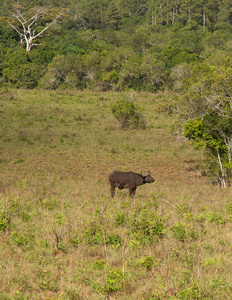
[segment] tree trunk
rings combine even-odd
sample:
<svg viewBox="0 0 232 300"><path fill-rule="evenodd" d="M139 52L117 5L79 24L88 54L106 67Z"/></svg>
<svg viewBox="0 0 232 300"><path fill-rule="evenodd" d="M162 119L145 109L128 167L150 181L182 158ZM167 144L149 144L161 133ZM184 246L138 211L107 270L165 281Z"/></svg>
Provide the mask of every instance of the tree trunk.
<svg viewBox="0 0 232 300"><path fill-rule="evenodd" d="M221 160L220 154L218 148L217 151L218 161L221 172L222 175L220 179L222 187L224 187L225 189L226 185L226 179L225 181L226 176Z"/></svg>
<svg viewBox="0 0 232 300"><path fill-rule="evenodd" d="M203 12L203 31L205 34L206 30L206 12L204 7Z"/></svg>

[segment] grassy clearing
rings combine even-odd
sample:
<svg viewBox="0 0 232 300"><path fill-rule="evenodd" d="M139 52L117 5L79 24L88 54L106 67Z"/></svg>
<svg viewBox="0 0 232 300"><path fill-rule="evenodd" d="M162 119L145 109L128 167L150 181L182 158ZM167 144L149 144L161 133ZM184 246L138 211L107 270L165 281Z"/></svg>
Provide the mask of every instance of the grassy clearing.
<svg viewBox="0 0 232 300"><path fill-rule="evenodd" d="M135 94L136 102L143 107L147 129L121 131L111 112L111 105L123 95L116 93L103 93L67 91L18 90L2 96L0 103L0 249L0 299L193 299L232 299L231 271L231 235L232 211L231 190L209 185L199 172L201 155L193 150L184 140L171 134L175 118L159 111L169 100L170 94ZM150 170L156 180L155 184L140 186L133 200L129 199L127 190L122 191L116 190L116 198L112 201L107 176L114 169L125 171L130 170L137 172Z"/></svg>

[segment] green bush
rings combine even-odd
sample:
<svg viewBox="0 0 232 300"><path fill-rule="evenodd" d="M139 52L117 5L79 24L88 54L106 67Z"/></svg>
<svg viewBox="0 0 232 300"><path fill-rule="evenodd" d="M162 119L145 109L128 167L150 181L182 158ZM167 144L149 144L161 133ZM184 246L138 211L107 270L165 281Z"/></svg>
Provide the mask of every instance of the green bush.
<svg viewBox="0 0 232 300"><path fill-rule="evenodd" d="M18 197L8 197L5 199L6 198L1 198L0 201L0 231L4 231L4 232L10 229L12 225L11 225L13 218L19 215L21 207L21 202L22 200Z"/></svg>
<svg viewBox="0 0 232 300"><path fill-rule="evenodd" d="M144 130L145 126L146 128L145 121L141 112L141 108L137 106L133 100L134 99L128 98L130 97L125 97L125 98L118 101L112 106L112 112L115 118L116 118L120 125L120 127L124 129L130 127L143 128Z"/></svg>
<svg viewBox="0 0 232 300"><path fill-rule="evenodd" d="M178 222L173 226L172 225L171 230L172 232L174 237L179 240L183 242L187 237L187 236L184 224L182 222Z"/></svg>
<svg viewBox="0 0 232 300"><path fill-rule="evenodd" d="M123 273L121 268L115 268L117 269L110 270L108 274L107 275L105 285L103 291L105 293L110 294L110 293L119 291L122 288L123 284Z"/></svg>
<svg viewBox="0 0 232 300"><path fill-rule="evenodd" d="M90 223L90 225L86 226L83 231L83 236L86 241L89 245L95 245L93 244L103 245L104 243L104 238L101 226L99 223L93 221L93 222Z"/></svg>
<svg viewBox="0 0 232 300"><path fill-rule="evenodd" d="M138 261L138 265L145 267L147 270L151 270L156 264L156 262L155 258L151 255L143 257Z"/></svg>
<svg viewBox="0 0 232 300"><path fill-rule="evenodd" d="M94 262L93 267L94 270L103 270L105 268L106 264L105 260L98 260Z"/></svg>
<svg viewBox="0 0 232 300"><path fill-rule="evenodd" d="M148 243L148 244L156 241L158 237L160 238L164 237L166 230L165 225L162 220L158 217L156 213L151 211L148 209L143 209L133 215L130 219L130 224L131 230L133 234L133 238L130 242L131 246L133 244Z"/></svg>
<svg viewBox="0 0 232 300"><path fill-rule="evenodd" d="M126 215L123 213L117 213L115 217L115 224L118 228L121 224L121 226L124 226L126 222Z"/></svg>
<svg viewBox="0 0 232 300"><path fill-rule="evenodd" d="M85 82L82 80L85 74L84 69L83 63L80 55L70 54L66 56L62 55L58 55L54 57L51 63L49 63L47 71L44 76L40 81L41 87L45 87L47 89L55 89L59 87L65 88L69 87L70 88L79 88L81 89L85 87Z"/></svg>
<svg viewBox="0 0 232 300"><path fill-rule="evenodd" d="M108 235L106 239L106 244L109 245L113 245L117 247L121 246L122 244L122 240L120 235L119 234L115 234L113 233L109 235Z"/></svg>
<svg viewBox="0 0 232 300"><path fill-rule="evenodd" d="M198 283L194 283L191 287L185 289L179 292L177 296L178 296L178 299L183 300L198 299L202 299L203 295L204 295L200 287L196 284ZM209 298L205 298L203 299L207 299Z"/></svg>
<svg viewBox="0 0 232 300"><path fill-rule="evenodd" d="M43 73L44 69L43 66L34 63L30 61L25 50L21 48L17 48L15 51L11 49L8 50L4 58L3 65L3 77L4 81L9 82L15 87L18 88L22 87L23 88L32 88L36 87L39 79Z"/></svg>

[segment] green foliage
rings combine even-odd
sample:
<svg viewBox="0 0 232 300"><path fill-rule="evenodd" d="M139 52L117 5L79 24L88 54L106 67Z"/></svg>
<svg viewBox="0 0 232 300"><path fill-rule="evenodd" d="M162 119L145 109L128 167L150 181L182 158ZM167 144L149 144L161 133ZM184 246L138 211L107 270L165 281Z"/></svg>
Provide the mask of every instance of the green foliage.
<svg viewBox="0 0 232 300"><path fill-rule="evenodd" d="M210 138L204 131L203 120L197 119L192 119L194 120L189 120L188 122L184 124L183 129L183 133L185 137L194 141L193 143L198 147L200 148L204 147L205 143L205 139L209 140Z"/></svg>
<svg viewBox="0 0 232 300"><path fill-rule="evenodd" d="M83 235L86 240L90 245L93 244L99 244L103 245L104 243L104 238L103 233L101 227L101 225L96 223L97 222L91 222L91 224L87 227L85 229Z"/></svg>
<svg viewBox="0 0 232 300"><path fill-rule="evenodd" d="M138 128L145 128L145 122L143 117L141 113L141 109L137 106L133 100L128 97L123 98L125 99L119 100L112 106L111 110L114 116L118 121L120 125L120 127L124 129L129 127L132 126Z"/></svg>
<svg viewBox="0 0 232 300"><path fill-rule="evenodd" d="M12 233L11 231L11 238L14 243L18 246L27 245L28 241L25 237L23 233L19 232L17 232L13 231Z"/></svg>
<svg viewBox="0 0 232 300"><path fill-rule="evenodd" d="M24 50L22 49L21 49L15 52L9 50L5 57L3 63L4 64L3 77L4 81L7 81L13 84L13 86L17 87L17 88L21 87L26 88L34 88L37 84L40 77L43 73L43 67L39 65L29 62L28 58Z"/></svg>
<svg viewBox="0 0 232 300"><path fill-rule="evenodd" d="M51 89L64 88L92 89L105 91L112 90L132 90L153 92L167 88L173 88L173 69L179 70L179 66L185 64L186 69L191 68L197 63L202 67L202 62L217 49L224 51L230 50L231 30L231 5L228 1L212 2L205 4L202 0L192 4L185 1L172 2L162 5L150 0L141 2L104 0L92 1L81 0L76 3L71 0L67 0L64 5L60 0L53 3L51 9L45 14L41 14L42 19L37 22L34 29L31 23L31 30L43 29L51 21L52 15L58 11L63 11L63 5L68 10L68 14L62 20L58 20L43 34L42 43L33 48L28 54L28 60L22 66L18 64L10 67L3 64L4 56L8 56L8 51L27 52L17 45L22 41L15 30L8 24L12 11L11 1L6 1L0 8L2 18L0 20L0 75L4 74L4 83L10 83L15 87L34 88L38 85ZM30 16L25 12L33 13L36 7L47 6L47 2L36 0L32 2L25 1L19 9L25 18ZM66 56L69 61L72 54L78 56L76 64L74 59L71 65L67 62L62 62ZM174 84L184 77L176 71ZM60 76L62 65L66 70L64 76ZM51 61L57 56L58 60Z"/></svg>
<svg viewBox="0 0 232 300"><path fill-rule="evenodd" d="M207 217L208 221L217 223L218 224L225 224L226 222L225 218L221 215L218 213L208 213Z"/></svg>
<svg viewBox="0 0 232 300"><path fill-rule="evenodd" d="M103 270L104 269L106 265L105 260L100 260L102 261L95 261L93 265L93 269L98 270Z"/></svg>
<svg viewBox="0 0 232 300"><path fill-rule="evenodd" d="M45 198L43 199L39 199L40 202L43 208L50 210L54 210L59 207L59 204L56 198L53 198L49 199L51 198L47 199L49 198Z"/></svg>
<svg viewBox="0 0 232 300"><path fill-rule="evenodd" d="M54 280L53 282L51 272L50 270L46 270L40 269L36 272L37 278L37 282L40 289L42 290L57 291L57 281Z"/></svg>
<svg viewBox="0 0 232 300"><path fill-rule="evenodd" d="M53 57L54 57L54 51L52 47L47 43L45 44L44 44L39 47L37 47L33 49L28 53L28 57L31 62L37 65L41 66L46 65L51 62Z"/></svg>
<svg viewBox="0 0 232 300"><path fill-rule="evenodd" d="M143 266L144 267L148 270L150 271L157 263L156 259L151 255L143 257L139 260L137 261L139 262L137 262L139 266Z"/></svg>
<svg viewBox="0 0 232 300"><path fill-rule="evenodd" d="M230 98L232 77L231 78L232 60L228 57L224 57L219 64L217 55L211 57L211 62L207 65L201 71L198 68L196 70L200 71L198 80L192 77L188 80L184 90L182 103L179 104L183 113L188 120L185 124L183 132L186 137L191 140L193 144L200 148L205 147L207 157L209 162L208 175L220 178L221 184L225 187L226 183L230 184L231 176L231 138L232 138L230 129L232 125L231 114Z"/></svg>
<svg viewBox="0 0 232 300"><path fill-rule="evenodd" d="M120 235L119 234L115 234L114 233L107 235L106 242L106 244L114 246L117 248L121 246L122 244L122 240Z"/></svg>
<svg viewBox="0 0 232 300"><path fill-rule="evenodd" d="M154 92L160 89L164 84L167 79L167 72L166 68L165 63L155 56L150 53L143 56L143 59L139 67L140 73L143 79L143 84L142 89L147 91Z"/></svg>
<svg viewBox="0 0 232 300"><path fill-rule="evenodd" d="M12 220L21 213L25 214L21 211L21 199L18 197L8 197L6 198L1 198L0 201L0 231L4 231L4 232L10 229L12 224Z"/></svg>
<svg viewBox="0 0 232 300"><path fill-rule="evenodd" d="M210 115L212 116L207 115L201 119L193 119L188 121L184 126L183 132L186 137L191 140L191 143L195 145L197 148L201 148L205 147L207 157L210 163L207 168L206 173L209 177L213 177L218 176L219 178L226 175L229 182L231 174L230 175L231 166L228 162L228 154L230 155L227 148L225 143L223 130L225 132L231 127L229 119L228 126L222 128L221 119L216 116ZM217 162L219 156L224 168L226 172L222 173L222 170Z"/></svg>
<svg viewBox="0 0 232 300"><path fill-rule="evenodd" d="M48 66L48 70L40 82L40 85L48 89L56 89L57 87L61 87L65 88L68 86L73 88L77 87L81 89L85 86L85 82L82 82L81 79L84 76L83 65L80 55L70 54L66 56L62 55L57 55Z"/></svg>
<svg viewBox="0 0 232 300"><path fill-rule="evenodd" d="M153 242L156 242L158 237L161 238L165 236L166 230L164 222L158 217L156 213L147 209L142 209L137 212L134 213L130 218L130 227L133 234L133 237L131 241L130 240L131 245L135 244L134 245L142 243L147 243L149 244Z"/></svg>
<svg viewBox="0 0 232 300"><path fill-rule="evenodd" d="M228 203L226 206L226 210L229 215L232 216L232 203Z"/></svg>
<svg viewBox="0 0 232 300"><path fill-rule="evenodd" d="M81 300L81 296L79 294L75 289L74 287L74 289L70 289L70 290L67 288L66 288L64 293L61 293L60 298L60 299L65 300L65 299L74 300Z"/></svg>
<svg viewBox="0 0 232 300"><path fill-rule="evenodd" d="M191 63L196 62L199 60L199 56L190 49L188 48L182 47L180 49L179 45L168 45L162 52L163 58L166 63L169 67L173 67L181 63Z"/></svg>
<svg viewBox="0 0 232 300"><path fill-rule="evenodd" d="M174 237L178 240L179 240L183 242L186 240L187 236L186 230L185 229L185 225L181 222L177 222L175 225L170 228L172 232Z"/></svg>
<svg viewBox="0 0 232 300"><path fill-rule="evenodd" d="M118 212L115 217L115 224L117 227L120 226L124 226L126 223L126 215L122 212L123 213Z"/></svg>
<svg viewBox="0 0 232 300"><path fill-rule="evenodd" d="M5 21L5 20L0 19L0 42L3 47L9 48L15 46L18 42L18 38L16 33L13 28L10 27Z"/></svg>
<svg viewBox="0 0 232 300"><path fill-rule="evenodd" d="M199 299L205 299L207 298L203 298L204 293L199 286L199 284L198 282L194 282L191 287L185 289L178 293L177 298L178 296L178 299L182 300Z"/></svg>
<svg viewBox="0 0 232 300"><path fill-rule="evenodd" d="M107 275L105 283L103 290L103 293L110 294L118 291L122 288L123 284L124 275L121 268L116 268L114 269L109 271L109 272Z"/></svg>

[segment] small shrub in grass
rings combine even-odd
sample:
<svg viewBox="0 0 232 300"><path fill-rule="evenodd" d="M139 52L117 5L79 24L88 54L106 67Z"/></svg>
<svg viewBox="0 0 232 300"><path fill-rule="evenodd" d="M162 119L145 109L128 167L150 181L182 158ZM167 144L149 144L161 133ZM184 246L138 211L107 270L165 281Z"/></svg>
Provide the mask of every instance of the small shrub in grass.
<svg viewBox="0 0 232 300"><path fill-rule="evenodd" d="M114 248L119 248L122 244L122 240L120 235L115 233L111 233L113 234L108 235L106 239L106 244L109 245L116 247Z"/></svg>
<svg viewBox="0 0 232 300"><path fill-rule="evenodd" d="M93 237L92 235L92 240L90 243L91 245L91 242L93 243L92 244L96 244L103 245L104 243L104 239L103 234L100 230L98 233L97 231Z"/></svg>
<svg viewBox="0 0 232 300"><path fill-rule="evenodd" d="M225 276L218 277L218 276L216 277L211 279L209 283L209 285L214 295L216 295L214 294L220 295L221 298L219 299L227 299L226 294L227 296L229 292L231 297L231 294L231 288L230 283L223 277Z"/></svg>
<svg viewBox="0 0 232 300"><path fill-rule="evenodd" d="M209 212L207 216L207 219L210 223L211 222L218 224L225 224L226 222L225 218L221 215L218 213Z"/></svg>
<svg viewBox="0 0 232 300"><path fill-rule="evenodd" d="M18 246L18 247L23 246L25 250L26 248L28 249L33 248L35 241L35 236L31 231L27 232L13 231L11 233L11 238L12 242Z"/></svg>
<svg viewBox="0 0 232 300"><path fill-rule="evenodd" d="M13 300L11 299L18 300L28 300L31 298L27 295L26 295L23 293L19 291L16 291L15 295L13 296L15 297L10 297L10 296L6 298L2 297L4 298L1 298L1 300Z"/></svg>
<svg viewBox="0 0 232 300"><path fill-rule="evenodd" d="M164 288L163 286L156 286L153 288L149 290L151 291L147 291L143 294L142 295L141 299L144 300L156 300L167 299L171 299L173 298L168 298L165 291L164 290L163 292ZM174 297L173 300L175 299Z"/></svg>
<svg viewBox="0 0 232 300"><path fill-rule="evenodd" d="M28 240L24 237L23 233L14 231L12 232L11 233L11 239L18 247L21 246L26 245L28 244Z"/></svg>
<svg viewBox="0 0 232 300"><path fill-rule="evenodd" d="M126 222L126 215L123 213L116 213L115 220L115 224L117 227L120 226L124 226Z"/></svg>
<svg viewBox="0 0 232 300"><path fill-rule="evenodd" d="M230 203L226 205L226 211L229 216L229 220L232 221L232 203Z"/></svg>
<svg viewBox="0 0 232 300"><path fill-rule="evenodd" d="M199 215L195 216L195 220L200 223L204 223L206 219L206 214L204 213L200 213Z"/></svg>
<svg viewBox="0 0 232 300"><path fill-rule="evenodd" d="M83 298L78 294L79 293L75 291L75 289L68 290L70 289L65 288L64 292L60 294L59 299L62 300L67 300L65 299L72 300L79 300Z"/></svg>
<svg viewBox="0 0 232 300"><path fill-rule="evenodd" d="M71 237L70 240L70 244L75 248L76 248L80 245L82 241L81 237L77 236L73 236L75 237Z"/></svg>
<svg viewBox="0 0 232 300"><path fill-rule="evenodd" d="M0 231L6 231L11 228L12 219L16 216L18 216L21 206L21 199L18 197L6 197L8 198L4 198L0 199Z"/></svg>
<svg viewBox="0 0 232 300"><path fill-rule="evenodd" d="M7 220L4 215L2 217L1 215L0 224L0 231L6 231L6 230L8 226L8 224Z"/></svg>
<svg viewBox="0 0 232 300"><path fill-rule="evenodd" d="M104 284L103 293L104 293L108 294L119 291L122 288L123 284L124 275L121 268L115 268L117 269L110 270L106 277L105 286Z"/></svg>
<svg viewBox="0 0 232 300"><path fill-rule="evenodd" d="M212 257L205 259L204 264L203 262L203 266L204 268L209 266L213 266L218 264L222 262L222 260L220 256L216 256L218 257Z"/></svg>
<svg viewBox="0 0 232 300"><path fill-rule="evenodd" d="M137 261L137 265L145 267L147 270L151 270L157 263L155 258L151 255L143 257L141 259Z"/></svg>
<svg viewBox="0 0 232 300"><path fill-rule="evenodd" d="M208 298L204 298L204 296L202 292L200 287L199 287L197 283L193 283L192 286L181 291L177 294L177 298L181 300L201 299L210 299Z"/></svg>
<svg viewBox="0 0 232 300"><path fill-rule="evenodd" d="M59 208L59 205L57 199L55 198L47 199L49 198L43 198L45 199L40 199L40 204L41 202L42 207L52 211L53 210L56 208Z"/></svg>
<svg viewBox="0 0 232 300"><path fill-rule="evenodd" d="M94 270L103 270L104 269L106 265L105 260L99 260L101 261L98 260L94 262L93 267Z"/></svg>
<svg viewBox="0 0 232 300"><path fill-rule="evenodd" d="M158 237L160 238L164 237L166 230L165 226L162 220L158 217L156 213L151 211L147 209L142 209L138 212L134 213L132 217L130 219L130 225L134 238L138 241L144 242L148 243L156 241Z"/></svg>
<svg viewBox="0 0 232 300"><path fill-rule="evenodd" d="M187 217L192 216L191 211L192 213L192 208L187 205L188 204L184 204L180 203L182 204L177 205L176 209L178 213L186 218L189 218Z"/></svg>
<svg viewBox="0 0 232 300"><path fill-rule="evenodd" d="M11 90L6 87L4 87L0 89L0 98L5 101L13 101L17 99L17 94L16 90Z"/></svg>
<svg viewBox="0 0 232 300"><path fill-rule="evenodd" d="M195 240L197 240L199 237L199 230L196 228L192 228L188 231L190 232L188 233L191 238Z"/></svg>
<svg viewBox="0 0 232 300"><path fill-rule="evenodd" d="M185 251L181 256L180 254L180 259L184 262L185 262L188 267L188 271L187 269L186 272L189 272L189 270L192 270L194 263L194 257L195 249L194 247L190 247L189 251ZM186 276L184 277L187 277L187 273Z"/></svg>
<svg viewBox="0 0 232 300"><path fill-rule="evenodd" d="M14 162L14 164L18 164L24 162L24 159L20 158L18 160L17 158Z"/></svg>
<svg viewBox="0 0 232 300"><path fill-rule="evenodd" d="M97 222L91 222L90 225L86 226L84 229L83 236L86 241L89 245L98 244L103 245L104 243L104 238L101 227Z"/></svg>
<svg viewBox="0 0 232 300"><path fill-rule="evenodd" d="M124 129L132 126L132 127L145 129L146 125L145 126L145 121L142 115L141 110L135 103L133 99L127 98L123 98L125 99L119 100L112 106L111 110L114 116L118 121L120 125L120 127Z"/></svg>
<svg viewBox="0 0 232 300"><path fill-rule="evenodd" d="M24 222L28 222L31 218L31 217L28 213L24 211L20 211L19 213L21 217Z"/></svg>
<svg viewBox="0 0 232 300"><path fill-rule="evenodd" d="M182 222L178 222L173 226L172 225L171 230L173 234L174 238L175 238L183 242L186 240L187 236L184 224Z"/></svg>
<svg viewBox="0 0 232 300"><path fill-rule="evenodd" d="M48 249L46 248L49 248L49 242L46 240L38 240L37 242L40 247Z"/></svg>
<svg viewBox="0 0 232 300"><path fill-rule="evenodd" d="M232 215L232 203L228 203L226 206L226 210L229 215Z"/></svg>
<svg viewBox="0 0 232 300"><path fill-rule="evenodd" d="M49 270L45 270L39 269L41 270L37 271L37 283L39 287L41 290L58 291L58 283L57 281L53 281L51 277L51 272Z"/></svg>

